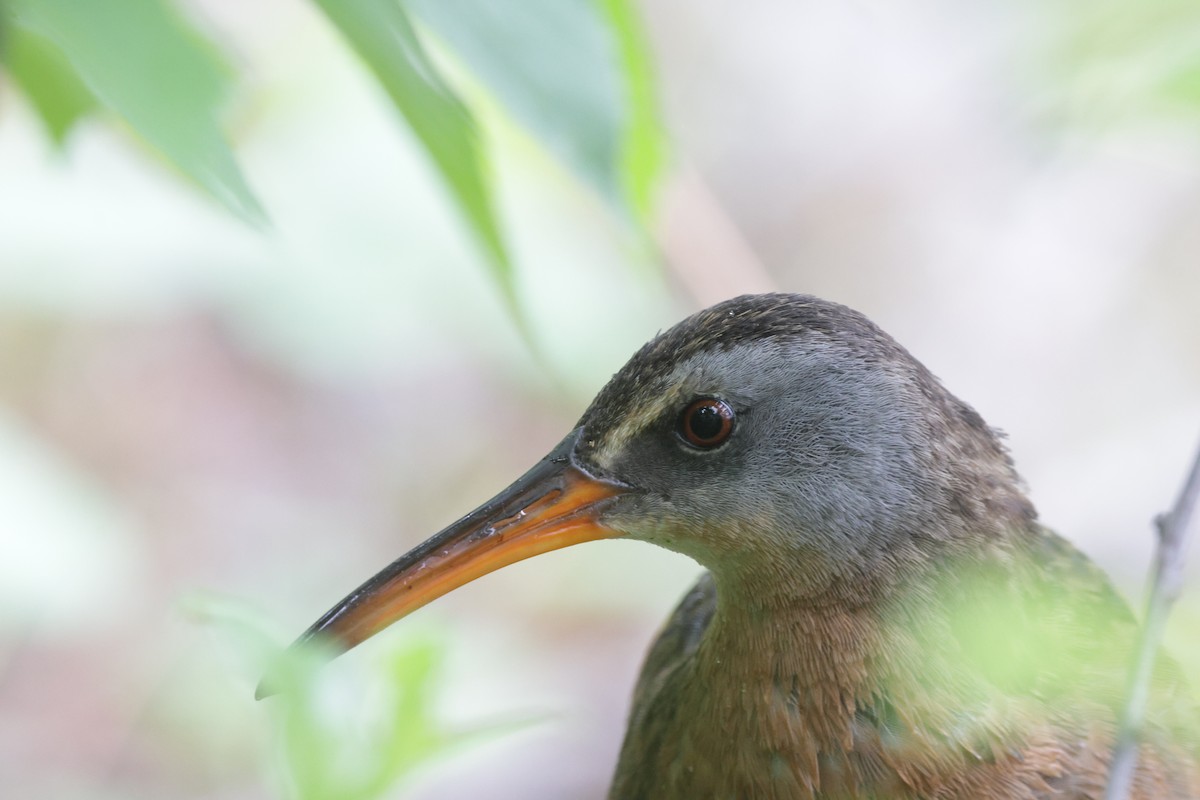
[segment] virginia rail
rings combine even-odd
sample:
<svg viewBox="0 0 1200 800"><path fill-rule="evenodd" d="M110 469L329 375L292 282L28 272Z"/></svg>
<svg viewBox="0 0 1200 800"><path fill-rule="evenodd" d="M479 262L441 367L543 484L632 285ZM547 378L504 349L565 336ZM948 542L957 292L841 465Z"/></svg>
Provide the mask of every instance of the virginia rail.
<svg viewBox="0 0 1200 800"><path fill-rule="evenodd" d="M321 637L346 650L426 603L481 575L533 555L598 538L638 538L690 556L709 570L677 608L649 652L633 697L630 720L609 797L613 800L739 800L809 798L1100 798L1136 622L1103 573L1063 539L1041 526L997 434L894 340L854 310L808 296L772 294L739 297L698 313L646 344L607 384L564 440L511 487L381 571L318 620L299 640ZM1172 662L1162 658L1133 790L1135 799L1200 798L1198 712Z"/></svg>

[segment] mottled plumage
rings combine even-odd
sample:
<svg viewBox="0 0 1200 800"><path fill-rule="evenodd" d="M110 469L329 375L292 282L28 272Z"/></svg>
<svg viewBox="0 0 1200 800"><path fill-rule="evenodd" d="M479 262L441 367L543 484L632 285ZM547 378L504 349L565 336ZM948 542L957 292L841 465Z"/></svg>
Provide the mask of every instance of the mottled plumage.
<svg viewBox="0 0 1200 800"><path fill-rule="evenodd" d="M646 345L601 393L582 421L586 441L602 453L604 437L679 379L679 368L700 354L779 344L827 353L825 369L902 375L887 402L913 405L926 446L916 450L925 515L910 513L891 530L852 531L872 542L842 549L855 562L836 580L755 609L755 595L776 596L785 566L765 564L722 581L722 553L712 554L717 577L706 574L673 614L645 661L610 797L616 800L695 798L1100 798L1136 625L1103 573L1063 539L1039 526L999 439L972 409L952 396L908 353L858 313L813 298L769 295L739 298L697 315ZM1200 798L1195 706L1170 662L1163 660L1155 712L1134 791L1137 798ZM636 436L623 433L622 450L637 452ZM595 464L625 479L627 471L614 464ZM880 485L877 497L858 500L886 502L889 489Z"/></svg>
<svg viewBox="0 0 1200 800"><path fill-rule="evenodd" d="M622 537L647 541L691 556L709 570L676 610L648 655L636 691L609 800L829 800L843 798L970 800L1092 800L1101 797L1137 623L1102 573L1067 542L1040 525L999 436L898 344L858 312L810 296L772 294L737 298L696 314L648 343L603 388L573 431L543 460L504 492L392 564L328 612L303 636L330 636L347 648L464 582L525 557L592 539ZM1199 714L1174 663L1162 658L1132 796L1138 800L1200 799Z"/></svg>
<svg viewBox="0 0 1200 800"><path fill-rule="evenodd" d="M1045 580L1014 580L1004 598L994 587L977 587L1007 620L989 630L962 630L951 611L943 635L958 655L941 664L935 649L921 649L931 634L907 636L934 622L901 615L899 620L841 608L798 609L771 622L772 634L731 625L729 630L709 632L717 607L716 583L706 573L674 612L647 656L635 695L610 799L705 797L753 798L1058 798L1080 800L1102 797L1118 704L1134 628L1132 617L1096 568L1061 538L1045 530L1036 538L1028 566ZM1169 659L1159 669L1158 699L1132 798L1200 798L1196 729L1197 709ZM1056 607L1073 616L1096 600L1099 618L1072 624L1069 620L1025 630L1031 612L1055 609L1057 601L1019 595L1036 591L1079 595ZM997 665L986 660L1006 640L1018 647L1040 644L1044 649L1021 654L1024 664ZM879 635L880 623L902 626L895 636ZM1009 628L1015 616L1023 630Z"/></svg>

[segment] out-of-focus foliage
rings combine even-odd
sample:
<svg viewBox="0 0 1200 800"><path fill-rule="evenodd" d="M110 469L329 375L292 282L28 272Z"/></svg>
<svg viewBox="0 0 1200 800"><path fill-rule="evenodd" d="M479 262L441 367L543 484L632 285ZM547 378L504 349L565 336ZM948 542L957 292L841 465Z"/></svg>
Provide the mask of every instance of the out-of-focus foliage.
<svg viewBox="0 0 1200 800"><path fill-rule="evenodd" d="M569 0L534 0L530 2L490 2L486 0L408 0L407 5L450 47L511 112L560 159L617 207L644 219L649 210L653 183L661 165L662 144L645 44L628 0Z"/></svg>
<svg viewBox="0 0 1200 800"><path fill-rule="evenodd" d="M370 724L345 718L346 709L327 702L315 675L330 657L318 646L288 652L276 662L272 674L280 694L266 702L274 704L289 782L297 800L372 800L383 796L412 770L449 749L467 734L445 731L431 708L441 646L432 640L409 640L390 654L379 670L377 685L385 696L373 698Z"/></svg>
<svg viewBox="0 0 1200 800"><path fill-rule="evenodd" d="M495 214L476 125L470 113L440 75L426 54L402 6L394 0L315 0L319 6L376 75L434 161L482 243L510 306L516 306L511 265Z"/></svg>
<svg viewBox="0 0 1200 800"><path fill-rule="evenodd" d="M109 0L81 3L70 0L14 0L11 4L13 48L11 52L22 87L31 93L53 136L59 137L90 105L83 99L89 91L108 108L120 115L146 140L192 180L236 214L253 223L262 219L263 211L245 181L219 128L217 116L230 84L230 71L215 49L169 3L158 0ZM53 97L65 85L70 95L59 100ZM40 74L40 66L52 64L52 73Z"/></svg>
<svg viewBox="0 0 1200 800"><path fill-rule="evenodd" d="M688 560L631 542L601 542L516 566L474 584L323 669L308 699L253 701L264 658L359 580L521 473L568 429L597 388L645 340L701 304L765 285L831 297L867 312L994 424L1004 428L1044 520L1102 562L1133 598L1153 539L1149 519L1170 502L1194 435L1200 322L1189 304L1200 289L1194 32L1200 5L1190 0L1070 0L1060 3L695 4L677 0L395 0L427 58L422 62L474 129L478 173L530 327L569 393L551 392L492 287L499 273L438 166L370 66L314 3L230 0L0 0L0 451L0 768L6 797L261 798L320 793L339 775L363 792L393 775L412 799L601 797L609 782L639 662L655 628L696 574ZM107 13L111 24L70 28L70 37L121 36L90 56L122 58L150 47L122 13L164 14L216 75L219 100L207 111L219 146L236 159L273 224L265 236L171 175L186 172L110 100L58 39L20 16ZM223 625L189 625L178 599L199 587L263 605L279 624L244 656ZM555 722L439 760L459 730L524 709L555 713ZM389 651L412 640L410 625L439 624L433 683L414 665L393 690ZM1172 617L1169 648L1191 676L1200 676L1199 602L1192 591ZM681 165L651 215L663 154L654 79L659 75ZM958 627L1010 631L1016 622L984 597L962 606ZM388 746L402 705L424 723L394 761ZM652 281L628 267L665 252L672 280ZM997 651L994 673L1020 687L1023 663ZM170 84L169 60L131 77ZM655 248L630 247L638 220ZM999 648L991 636L973 642L985 659Z"/></svg>
<svg viewBox="0 0 1200 800"><path fill-rule="evenodd" d="M1058 113L1086 126L1103 126L1118 121L1136 121L1158 115L1200 117L1200 7L1192 0L1149 0L1140 3L1126 0L1078 1L1058 5L1052 61L1060 79L1051 87Z"/></svg>
<svg viewBox="0 0 1200 800"><path fill-rule="evenodd" d="M908 596L901 587L891 601L892 630L899 631L890 661L901 666L891 670L888 689L902 697L936 698L931 703L906 709L906 718L970 749L993 746L996 734L1010 728L1013 719L1048 708L1065 717L1090 718L1102 710L1118 715L1127 693L1129 667L1139 646L1137 619L1101 570L1064 542L1043 541L1033 553L1010 552L993 564L955 561L931 584ZM1194 705L1185 700L1192 680L1186 653L1164 653L1148 678L1146 689L1152 722L1143 735L1181 742L1195 741L1200 734ZM932 600L943 612L930 615L922 611Z"/></svg>
<svg viewBox="0 0 1200 800"><path fill-rule="evenodd" d="M188 597L184 605L188 615L209 626L250 670L268 675L262 684L271 692L260 707L273 720L287 791L297 800L375 800L389 795L416 769L454 750L531 724L532 717L455 729L443 722L436 708L439 697L438 677L448 648L444 637L430 630L408 636L363 659L365 684L372 696L356 703L338 702L336 682L321 679L335 653L318 640L285 650L267 631L268 625L242 602L205 593Z"/></svg>
<svg viewBox="0 0 1200 800"><path fill-rule="evenodd" d="M6 31L3 51L5 67L39 113L54 141L61 145L75 123L95 109L96 99L74 70L62 51L51 42L31 30L15 27Z"/></svg>
<svg viewBox="0 0 1200 800"><path fill-rule="evenodd" d="M429 56L408 14L413 10L552 154L638 226L647 222L664 152L648 55L640 27L628 0L601 0L480 2L476 0L313 0L375 75L425 149L476 236L511 311L518 308L512 261L493 199L492 170L475 116ZM139 135L212 196L241 217L257 223L265 214L243 177L216 119L235 79L214 43L181 15L170 0L106 0L81 4L60 0L13 0L5 65L42 116L52 137L61 142L74 123L100 103L123 118Z"/></svg>
<svg viewBox="0 0 1200 800"><path fill-rule="evenodd" d="M648 221L654 205L656 182L663 170L667 141L660 122L652 63L648 44L631 0L599 0L603 5L618 42L627 98L627 115L621 152L622 184L632 208L643 221Z"/></svg>

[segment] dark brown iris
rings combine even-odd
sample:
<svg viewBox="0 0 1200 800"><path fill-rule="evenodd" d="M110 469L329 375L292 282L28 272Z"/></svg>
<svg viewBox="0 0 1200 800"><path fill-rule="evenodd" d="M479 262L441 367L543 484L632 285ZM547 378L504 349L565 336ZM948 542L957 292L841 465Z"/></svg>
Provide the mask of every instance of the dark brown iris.
<svg viewBox="0 0 1200 800"><path fill-rule="evenodd" d="M679 433L688 444L701 449L711 449L718 446L728 439L733 430L734 412L726 402L715 398L703 398L694 402L683 411L679 421Z"/></svg>

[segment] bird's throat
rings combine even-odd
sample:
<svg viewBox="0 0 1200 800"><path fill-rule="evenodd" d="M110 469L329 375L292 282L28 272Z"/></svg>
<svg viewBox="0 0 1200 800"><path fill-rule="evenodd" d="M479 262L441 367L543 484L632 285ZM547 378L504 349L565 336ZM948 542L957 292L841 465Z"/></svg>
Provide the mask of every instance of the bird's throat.
<svg viewBox="0 0 1200 800"><path fill-rule="evenodd" d="M661 730L661 741L673 743L669 749L652 750L659 762L649 770L665 778L658 788L663 798L703 796L688 792L721 788L712 796L814 798L850 779L850 755L857 745L856 710L872 703L883 678L873 673L881 635L871 610L799 605L766 613L756 605L736 602L727 590L723 603L719 586L717 610L692 658L667 679L647 710L674 730ZM729 748L734 745L748 763L734 775L720 767ZM688 708L687 716L674 716L674 709Z"/></svg>
<svg viewBox="0 0 1200 800"><path fill-rule="evenodd" d="M924 732L949 730L957 721L946 715L963 707L921 679L940 656L929 650L928 639L902 623L905 616L928 616L930 610L893 607L884 599L857 604L797 601L787 606L754 604L739 594L745 587L724 585L717 577L717 608L694 653L665 679L645 708L647 726L664 746L647 743L642 752L656 760L638 772L662 776L653 796L665 799L704 796L804 798L906 797L925 777L906 773L904 764L918 764L930 774L960 768L963 750L937 734L929 738ZM736 747L742 764L734 773L725 768L729 747Z"/></svg>

